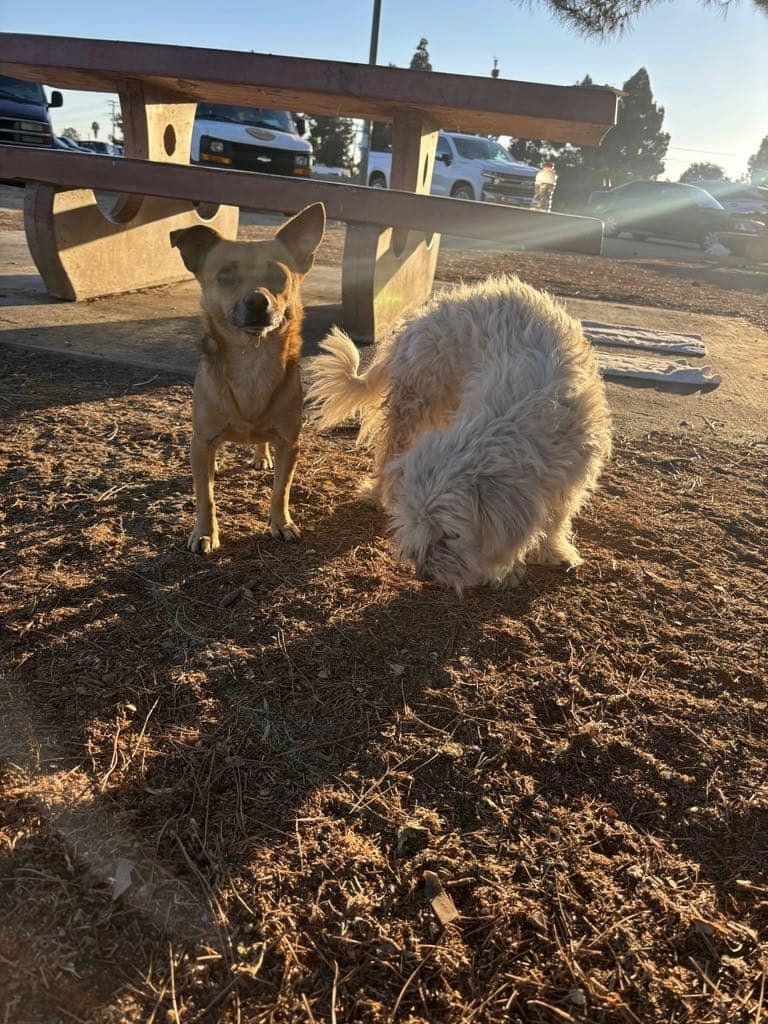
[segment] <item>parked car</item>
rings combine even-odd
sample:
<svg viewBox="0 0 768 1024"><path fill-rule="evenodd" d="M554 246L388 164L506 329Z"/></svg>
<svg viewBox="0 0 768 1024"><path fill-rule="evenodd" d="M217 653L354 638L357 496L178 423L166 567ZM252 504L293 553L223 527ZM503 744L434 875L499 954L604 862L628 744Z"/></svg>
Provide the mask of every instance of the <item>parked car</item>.
<svg viewBox="0 0 768 1024"><path fill-rule="evenodd" d="M744 183L738 183L722 180L704 180L693 183L698 187L703 189L715 198L729 213L747 216L764 222L768 221L768 188Z"/></svg>
<svg viewBox="0 0 768 1024"><path fill-rule="evenodd" d="M287 111L205 103L198 104L193 128L191 151L191 162L270 174L310 177L312 165L312 145L303 137L306 133L306 120Z"/></svg>
<svg viewBox="0 0 768 1024"><path fill-rule="evenodd" d="M474 200L480 200L529 207L533 199L537 168L515 161L506 149L497 142L483 137L456 133L440 132L431 184L431 194ZM368 185L372 187L387 188L390 182L391 153L370 152L368 167Z"/></svg>
<svg viewBox="0 0 768 1024"><path fill-rule="evenodd" d="M120 149L116 146L108 142L97 140L81 140L78 144L79 148L101 155L106 155L112 157L116 157L122 155Z"/></svg>
<svg viewBox="0 0 768 1024"><path fill-rule="evenodd" d="M351 170L347 167L335 166L331 166L320 163L315 163L312 169L312 177L321 180L329 180L343 182L350 182L352 175Z"/></svg>
<svg viewBox="0 0 768 1024"><path fill-rule="evenodd" d="M79 144L67 136L62 136L54 135L53 140L53 144L54 148L63 149L70 151L83 152Z"/></svg>
<svg viewBox="0 0 768 1024"><path fill-rule="evenodd" d="M0 75L0 143L5 143L26 146L53 146L53 135L49 109L61 107L64 101L61 92L54 90L48 102L42 85Z"/></svg>
<svg viewBox="0 0 768 1024"><path fill-rule="evenodd" d="M588 199L589 213L602 219L606 236L614 236L627 232L636 240L643 240L651 236L695 243L704 248L716 240L718 232L739 230L738 219L729 214L715 198L702 188L686 184L649 181L633 181L611 189L592 192Z"/></svg>

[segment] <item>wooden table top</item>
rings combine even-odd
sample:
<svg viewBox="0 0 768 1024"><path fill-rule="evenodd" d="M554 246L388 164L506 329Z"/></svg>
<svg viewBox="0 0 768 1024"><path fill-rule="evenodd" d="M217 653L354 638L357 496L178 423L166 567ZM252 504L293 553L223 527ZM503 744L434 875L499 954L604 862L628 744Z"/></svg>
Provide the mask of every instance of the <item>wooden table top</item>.
<svg viewBox="0 0 768 1024"><path fill-rule="evenodd" d="M161 92L168 102L217 102L326 115L339 115L391 122L396 116L420 113L445 130L552 140L596 147L616 120L618 92L604 87L560 86L351 63L190 47L25 34L0 33L0 73L56 87L119 93L126 83L139 81Z"/></svg>

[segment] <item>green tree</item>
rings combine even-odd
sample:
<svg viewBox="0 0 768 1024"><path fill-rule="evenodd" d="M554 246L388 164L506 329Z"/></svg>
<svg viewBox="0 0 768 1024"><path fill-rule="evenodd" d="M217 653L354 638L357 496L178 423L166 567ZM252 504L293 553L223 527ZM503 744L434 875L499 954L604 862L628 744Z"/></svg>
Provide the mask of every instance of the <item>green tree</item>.
<svg viewBox="0 0 768 1024"><path fill-rule="evenodd" d="M704 161L702 162L694 162L686 169L678 180L683 183L692 183L703 180L726 180L726 175L724 169L719 165L709 162Z"/></svg>
<svg viewBox="0 0 768 1024"><path fill-rule="evenodd" d="M513 140L509 148L513 156L536 165L548 159L555 162L558 180L553 206L559 210L572 210L581 208L592 189L617 185L629 180L656 177L664 171L664 161L670 136L661 130L665 110L654 102L647 71L642 67L623 86L624 95L619 102L616 126L610 130L600 147L580 147L543 140ZM593 81L588 74L578 85L593 86Z"/></svg>
<svg viewBox="0 0 768 1024"><path fill-rule="evenodd" d="M547 150L548 144L545 140L539 139L525 139L511 138L508 146L508 150L515 160L534 165L538 165L545 159L544 154ZM554 151L559 152L560 146L554 146Z"/></svg>
<svg viewBox="0 0 768 1024"><path fill-rule="evenodd" d="M655 5L659 0L543 0L545 8L552 12L567 25L586 35L604 36L627 28L642 11ZM718 9L727 8L730 4L728 0L722 4L713 0L701 0L702 4ZM764 13L768 14L768 0L752 0L755 6Z"/></svg>
<svg viewBox="0 0 768 1024"><path fill-rule="evenodd" d="M622 87L625 95L620 99L617 124L607 135L599 149L594 151L598 157L596 164L609 172L614 185L630 180L655 178L664 172L664 162L670 139L669 133L661 131L665 110L654 102L648 71L641 67Z"/></svg>
<svg viewBox="0 0 768 1024"><path fill-rule="evenodd" d="M424 70L429 71L433 70L429 55L427 48L428 44L428 40L422 36L419 42L415 52L411 60L409 67L413 70Z"/></svg>
<svg viewBox="0 0 768 1024"><path fill-rule="evenodd" d="M493 66L491 70L490 75L493 79L497 79L500 74L500 70L498 66L498 59L494 57L493 62Z"/></svg>
<svg viewBox="0 0 768 1024"><path fill-rule="evenodd" d="M94 139L98 139L98 133L100 129L100 126L98 122L94 121L91 126L92 131L93 133Z"/></svg>
<svg viewBox="0 0 768 1024"><path fill-rule="evenodd" d="M390 152L392 144L392 127L391 123L381 122L375 122L372 124L371 139L371 150L377 152Z"/></svg>
<svg viewBox="0 0 768 1024"><path fill-rule="evenodd" d="M68 138L75 142L80 142L80 134L75 128L71 127L67 127L61 133L62 137Z"/></svg>
<svg viewBox="0 0 768 1024"><path fill-rule="evenodd" d="M768 134L762 140L756 153L749 158L747 167L751 182L756 185L768 185Z"/></svg>
<svg viewBox="0 0 768 1024"><path fill-rule="evenodd" d="M316 116L309 119L310 131L310 139L313 147L315 159L319 162L328 166L347 167L351 166L354 135L353 123L350 118L338 117Z"/></svg>

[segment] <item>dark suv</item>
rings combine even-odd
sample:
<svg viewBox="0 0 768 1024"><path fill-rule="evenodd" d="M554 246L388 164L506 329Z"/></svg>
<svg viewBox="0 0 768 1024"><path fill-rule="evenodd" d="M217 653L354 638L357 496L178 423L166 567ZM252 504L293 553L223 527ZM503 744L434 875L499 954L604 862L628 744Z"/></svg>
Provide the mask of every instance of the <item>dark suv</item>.
<svg viewBox="0 0 768 1024"><path fill-rule="evenodd" d="M57 91L52 91L50 103L47 101L43 88L40 84L0 75L0 143L28 146L39 146L52 147L53 139L49 109L61 106L63 101L62 94Z"/></svg>
<svg viewBox="0 0 768 1024"><path fill-rule="evenodd" d="M715 240L719 231L733 231L737 226L736 221L712 195L702 189L688 184L647 181L634 181L609 190L592 192L588 201L590 213L603 221L606 236L615 236L628 231L634 239L643 240L650 236L695 243L704 248Z"/></svg>

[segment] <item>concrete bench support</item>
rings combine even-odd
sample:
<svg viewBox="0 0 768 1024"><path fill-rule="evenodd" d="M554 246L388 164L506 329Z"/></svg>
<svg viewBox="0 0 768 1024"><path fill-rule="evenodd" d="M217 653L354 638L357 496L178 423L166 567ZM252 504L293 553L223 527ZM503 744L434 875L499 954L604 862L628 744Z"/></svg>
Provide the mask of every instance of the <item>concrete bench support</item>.
<svg viewBox="0 0 768 1024"><path fill-rule="evenodd" d="M168 245L170 231L206 223L226 238L236 238L239 216L238 207L203 204L196 208L188 202L121 193L108 211L104 213L91 189L60 191L52 185L28 184L25 195L25 229L30 251L49 293L62 299L79 300L178 281L190 277L177 252ZM195 103L178 103L139 82L128 81L120 91L124 125L126 156L165 163L188 164Z"/></svg>
<svg viewBox="0 0 768 1024"><path fill-rule="evenodd" d="M397 229L350 225L347 229L342 272L342 293L345 329L358 341L371 341L381 337L396 319L425 302L431 293L440 242L440 234ZM438 125L415 112L396 116L393 122L391 188L418 194L429 194L438 136Z"/></svg>

